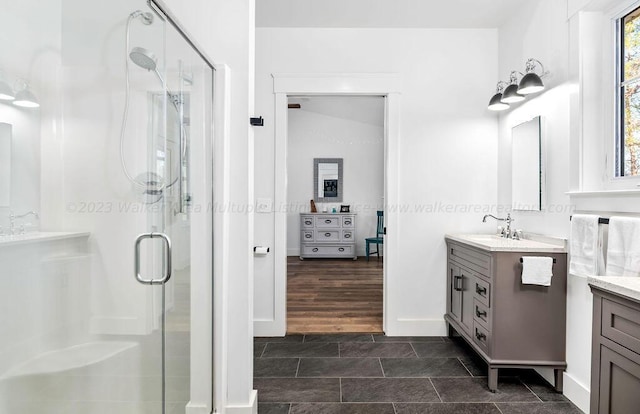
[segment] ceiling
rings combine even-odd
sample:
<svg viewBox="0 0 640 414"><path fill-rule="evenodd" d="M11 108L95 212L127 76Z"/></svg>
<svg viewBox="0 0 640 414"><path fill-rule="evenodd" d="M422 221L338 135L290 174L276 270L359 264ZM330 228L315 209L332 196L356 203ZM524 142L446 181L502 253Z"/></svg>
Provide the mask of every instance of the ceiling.
<svg viewBox="0 0 640 414"><path fill-rule="evenodd" d="M324 115L377 126L384 126L384 105L385 101L383 97L379 96L311 96L309 97L289 97L289 104L300 104L301 109L290 109L290 111L305 111L318 113Z"/></svg>
<svg viewBox="0 0 640 414"><path fill-rule="evenodd" d="M526 3L538 0L256 0L256 27L322 27L339 28L343 27L358 28L496 28L501 26L518 8Z"/></svg>

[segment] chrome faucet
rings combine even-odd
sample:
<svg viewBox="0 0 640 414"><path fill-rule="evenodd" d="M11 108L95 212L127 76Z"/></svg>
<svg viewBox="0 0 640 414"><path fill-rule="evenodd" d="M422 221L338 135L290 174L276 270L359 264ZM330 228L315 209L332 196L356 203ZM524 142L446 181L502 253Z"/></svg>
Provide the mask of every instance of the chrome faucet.
<svg viewBox="0 0 640 414"><path fill-rule="evenodd" d="M516 238L516 235L511 233L511 224L514 220L510 215L510 213L508 213L506 218L500 218L490 214L485 215L483 218L482 222L486 222L486 218L490 217L498 221L503 221L507 224L506 228L502 230L501 236L505 238Z"/></svg>
<svg viewBox="0 0 640 414"><path fill-rule="evenodd" d="M9 234L11 235L15 235L15 220L18 219L23 218L27 216L32 215L37 219L39 219L39 214L34 211L30 211L23 214L17 215L14 214L11 210L9 216L10 225Z"/></svg>

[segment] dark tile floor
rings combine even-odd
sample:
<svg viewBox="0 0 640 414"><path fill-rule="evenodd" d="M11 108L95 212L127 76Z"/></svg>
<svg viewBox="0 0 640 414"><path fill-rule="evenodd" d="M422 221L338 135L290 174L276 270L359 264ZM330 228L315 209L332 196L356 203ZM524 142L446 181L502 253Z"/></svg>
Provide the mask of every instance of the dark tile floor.
<svg viewBox="0 0 640 414"><path fill-rule="evenodd" d="M381 335L339 334L335 335L292 335L281 338L255 338L254 385L259 394L259 414L581 414L580 410L558 393L532 370L501 370L498 392L492 393L487 389L486 366L462 340L437 337L388 337Z"/></svg>

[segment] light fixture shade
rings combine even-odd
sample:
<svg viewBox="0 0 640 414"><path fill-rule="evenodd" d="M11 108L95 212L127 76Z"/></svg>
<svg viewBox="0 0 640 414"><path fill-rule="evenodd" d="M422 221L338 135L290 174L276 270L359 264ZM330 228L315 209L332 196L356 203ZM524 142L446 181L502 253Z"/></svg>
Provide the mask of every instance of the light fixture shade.
<svg viewBox="0 0 640 414"><path fill-rule="evenodd" d="M518 93L518 84L511 84L504 90L501 102L509 104L511 103L515 103L523 101L526 98Z"/></svg>
<svg viewBox="0 0 640 414"><path fill-rule="evenodd" d="M30 90L26 88L16 93L15 99L12 103L17 106L21 107L30 108L38 108L40 105L37 99L33 93L29 91Z"/></svg>
<svg viewBox="0 0 640 414"><path fill-rule="evenodd" d="M7 101L12 101L15 99L15 95L13 91L9 85L5 82L4 81L0 81L0 100Z"/></svg>
<svg viewBox="0 0 640 414"><path fill-rule="evenodd" d="M488 109L492 111L502 111L507 109L510 107L508 104L501 102L502 97L502 93L496 93L491 99L488 106Z"/></svg>
<svg viewBox="0 0 640 414"><path fill-rule="evenodd" d="M520 83L518 88L517 93L524 95L534 94L541 91L545 89L545 87L540 77L540 76L532 72L526 74L522 79Z"/></svg>

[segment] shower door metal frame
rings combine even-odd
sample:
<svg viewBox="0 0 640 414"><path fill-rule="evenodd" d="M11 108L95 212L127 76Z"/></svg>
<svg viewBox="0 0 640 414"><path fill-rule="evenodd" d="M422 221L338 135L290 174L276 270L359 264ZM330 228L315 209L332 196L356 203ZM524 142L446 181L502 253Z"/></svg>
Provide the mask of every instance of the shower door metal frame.
<svg viewBox="0 0 640 414"><path fill-rule="evenodd" d="M211 94L211 120L214 120L214 109L213 105L216 71L216 66L213 62L174 15L163 1L157 0L147 0L147 4L156 15L162 20L168 22L189 45L211 70L212 75L211 84L212 89ZM210 351L211 353L211 363L214 364L214 345L213 330L214 317L213 313L214 305L213 301L214 295L214 284L212 283L212 289L211 296L212 300L211 307L212 312L210 320L212 324L211 329L212 334ZM211 399L210 403L212 412L216 412L216 397L214 380L215 372L212 365L211 370L211 388ZM208 127L210 127L212 140L215 139L213 124ZM213 153L209 154L211 162L213 162ZM212 245L214 236L212 231L211 237ZM212 281L214 280L214 274L210 275ZM215 227L215 221L212 226ZM211 146L213 149L213 141ZM190 376L192 374L190 369ZM213 202L213 200L208 201Z"/></svg>

